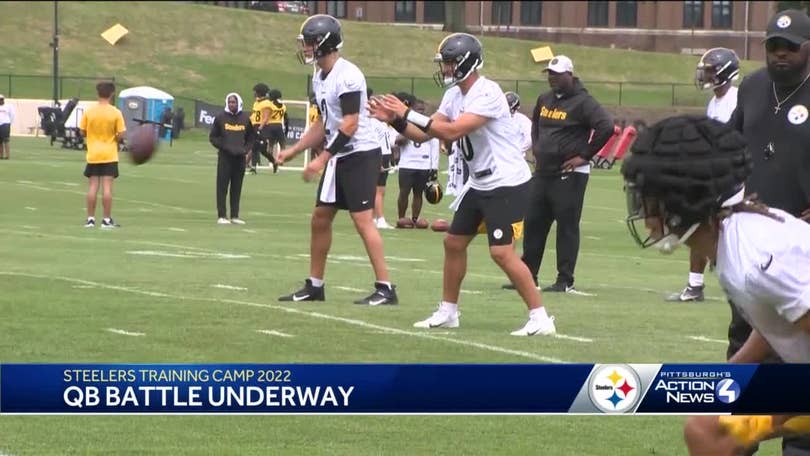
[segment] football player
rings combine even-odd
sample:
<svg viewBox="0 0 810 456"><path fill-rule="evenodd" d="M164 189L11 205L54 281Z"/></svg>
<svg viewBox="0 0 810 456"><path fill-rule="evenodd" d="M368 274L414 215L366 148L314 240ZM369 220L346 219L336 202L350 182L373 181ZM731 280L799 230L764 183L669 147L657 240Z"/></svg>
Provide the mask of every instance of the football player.
<svg viewBox="0 0 810 456"><path fill-rule="evenodd" d="M469 165L470 178L451 206L456 212L444 241L444 274L442 300L437 311L425 320L417 322L413 326L422 328L459 327L458 307L460 287L467 268L467 248L482 227L487 234L491 257L513 282L529 310L529 319L521 329L511 332L514 336L550 335L556 332L554 321L546 312L529 270L513 250L512 244L522 233L531 173L514 140L519 134L502 89L498 84L478 74L483 62L483 47L476 37L463 33L453 33L440 42L434 60L440 67L434 78L440 86L447 88L438 111L429 117L410 109L392 94L372 99L368 106L373 116L392 125L395 129L412 140L424 143L433 138L460 143L460 152Z"/></svg>
<svg viewBox="0 0 810 456"><path fill-rule="evenodd" d="M327 140L326 149L308 163L303 173L304 180L310 181L322 172L311 223L310 277L305 280L304 287L292 294L280 297L280 301L325 301L324 278L327 255L331 244L333 219L339 209L348 210L356 228L363 241L376 277L373 293L354 303L369 305L392 305L398 303L396 291L390 280L385 260L382 239L373 219L377 180L380 172L381 152L377 137L365 106L367 101L365 77L358 67L340 56L339 50L343 44L340 22L332 16L320 14L307 18L302 25L298 37L299 49L298 56L301 63L317 65L317 70L312 80L313 90L322 116L305 132L297 143L279 153L278 159L282 163L306 149L313 148Z"/></svg>
<svg viewBox="0 0 810 456"><path fill-rule="evenodd" d="M704 53L697 65L695 80L696 85L702 90L713 90L714 94L707 107L707 116L724 123L728 122L737 104L737 88L733 86L732 81L738 79L740 71L738 57L734 51L726 48L713 48ZM690 254L690 270L687 285L680 293L676 293L668 297L667 300L677 302L704 301L704 272L707 265L706 259Z"/></svg>
<svg viewBox="0 0 810 456"><path fill-rule="evenodd" d="M394 227L388 224L384 215L384 195L389 173L391 169L391 161L392 149L391 144L396 134L388 125L374 118L369 118L374 128L381 151L381 164L380 171L377 182L374 211L374 222L378 229L393 229ZM373 89L367 88L367 97L373 96Z"/></svg>
<svg viewBox="0 0 810 456"><path fill-rule="evenodd" d="M419 218L423 203L423 195L429 181L436 181L438 177L438 165L440 150L440 141L434 138L424 143L407 139L399 150L398 174L399 178L399 192L397 204L399 220L396 224L400 227L407 227L428 228L428 222ZM421 114L425 114L425 103L421 100L415 100L412 106L415 111ZM411 220L405 219L411 194L413 194L411 205Z"/></svg>
<svg viewBox="0 0 810 456"><path fill-rule="evenodd" d="M676 116L660 122L639 136L622 168L628 205L628 225L632 236L641 247L655 246L664 251L672 251L682 243L713 263L720 282L728 297L753 328L750 337L729 362L761 363L773 350L788 363L810 363L810 225L781 210L772 209L745 195L744 183L752 168L752 159L743 136L730 126L704 116ZM738 454L761 440L791 433L810 433L810 417L778 416L703 416L688 418L685 428L685 439L691 455L727 455Z"/></svg>
<svg viewBox="0 0 810 456"><path fill-rule="evenodd" d="M281 100L282 94L279 90L273 89L268 92L268 99L270 100L268 120L266 127L267 149L271 156L271 160L274 165L274 174L278 169L277 165L272 157L276 144L278 144L280 150L286 149L286 137L289 126L287 107Z"/></svg>
<svg viewBox="0 0 810 456"><path fill-rule="evenodd" d="M520 105L520 97L514 92L509 91L505 93L513 120L517 123L520 135L519 136L519 146L523 158L532 157L533 162L532 145L532 122L528 117L519 111Z"/></svg>
<svg viewBox="0 0 810 456"><path fill-rule="evenodd" d="M275 174L278 166L273 156L269 151L269 141L270 129L266 127L270 119L270 112L274 109L274 105L269 99L270 88L265 83L257 83L253 89L255 99L252 110L251 121L257 134L257 139L254 143L251 155L252 159L252 163L250 167L250 172L256 175L256 168L260 161L260 155L264 155L272 163Z"/></svg>

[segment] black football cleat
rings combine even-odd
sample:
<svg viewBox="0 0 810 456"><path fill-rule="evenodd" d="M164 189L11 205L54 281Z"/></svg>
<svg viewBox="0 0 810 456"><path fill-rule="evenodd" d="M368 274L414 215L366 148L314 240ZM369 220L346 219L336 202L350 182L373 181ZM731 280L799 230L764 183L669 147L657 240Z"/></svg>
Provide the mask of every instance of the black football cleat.
<svg viewBox="0 0 810 456"><path fill-rule="evenodd" d="M306 279L305 284L303 288L289 295L282 296L277 299L280 301L292 301L296 302L303 301L325 301L325 286L317 287L313 286L310 279Z"/></svg>
<svg viewBox="0 0 810 456"><path fill-rule="evenodd" d="M396 287L392 285L390 288L386 285L379 282L375 282L375 291L368 296L360 300L354 301L355 304L374 306L383 305L398 305L398 298L396 292Z"/></svg>

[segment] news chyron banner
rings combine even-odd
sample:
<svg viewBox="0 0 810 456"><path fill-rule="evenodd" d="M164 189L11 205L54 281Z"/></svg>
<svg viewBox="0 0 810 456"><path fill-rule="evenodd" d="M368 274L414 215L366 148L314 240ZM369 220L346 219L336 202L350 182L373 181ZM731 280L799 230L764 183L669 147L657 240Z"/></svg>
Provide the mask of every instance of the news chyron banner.
<svg viewBox="0 0 810 456"><path fill-rule="evenodd" d="M570 414L776 414L781 413L810 414L810 397L805 393L810 380L810 365L649 364L485 365L407 365L385 364L266 365L250 364L216 365L127 364L79 365L57 364L1 364L0 369L0 414Z"/></svg>

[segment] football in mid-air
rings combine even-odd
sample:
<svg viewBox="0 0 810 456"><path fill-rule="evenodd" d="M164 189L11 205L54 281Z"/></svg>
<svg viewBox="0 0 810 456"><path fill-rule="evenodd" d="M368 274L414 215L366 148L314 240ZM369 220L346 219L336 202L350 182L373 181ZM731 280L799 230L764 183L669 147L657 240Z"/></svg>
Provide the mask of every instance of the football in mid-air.
<svg viewBox="0 0 810 456"><path fill-rule="evenodd" d="M137 165L145 163L151 159L157 148L158 141L155 126L150 124L145 124L135 127L134 131L128 136L127 142L127 146L131 160Z"/></svg>
<svg viewBox="0 0 810 456"><path fill-rule="evenodd" d="M436 232L444 232L448 231L450 226L449 222L443 219L436 219L431 225L431 229Z"/></svg>

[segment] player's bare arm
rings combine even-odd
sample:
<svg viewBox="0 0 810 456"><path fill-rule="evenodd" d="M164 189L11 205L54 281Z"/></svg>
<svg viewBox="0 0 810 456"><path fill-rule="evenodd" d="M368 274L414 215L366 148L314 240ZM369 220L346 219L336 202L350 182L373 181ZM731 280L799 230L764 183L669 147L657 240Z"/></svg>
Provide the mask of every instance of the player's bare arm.
<svg viewBox="0 0 810 456"><path fill-rule="evenodd" d="M281 164L288 160L293 158L304 150L318 148L322 145L325 138L325 129L320 116L318 119L311 123L309 127L302 135L298 142L278 153L277 161Z"/></svg>
<svg viewBox="0 0 810 456"><path fill-rule="evenodd" d="M760 335L758 331L753 330L743 346L728 361L732 363L760 363L773 353L768 341Z"/></svg>
<svg viewBox="0 0 810 456"><path fill-rule="evenodd" d="M428 117L411 110L395 96L390 94L379 98L369 105L372 115L382 121L394 122L396 118L408 121L408 126L400 133L416 142L425 142L433 138L437 138L443 141L454 141L482 127L490 119L486 117L470 113L463 113L456 121L451 121L444 115L438 112ZM422 123L422 127L417 126L414 122ZM375 116L375 112L380 112L379 117Z"/></svg>

